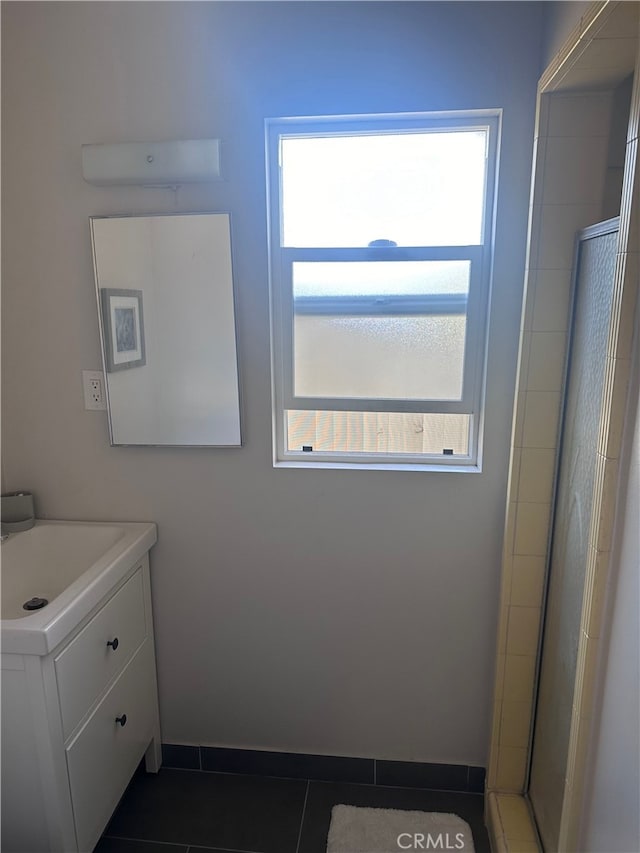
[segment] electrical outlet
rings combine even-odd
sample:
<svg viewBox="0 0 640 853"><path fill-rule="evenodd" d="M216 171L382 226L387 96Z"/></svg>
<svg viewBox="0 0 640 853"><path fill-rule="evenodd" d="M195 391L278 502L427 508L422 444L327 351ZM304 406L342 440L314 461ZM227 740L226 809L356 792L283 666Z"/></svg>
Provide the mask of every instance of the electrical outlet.
<svg viewBox="0 0 640 853"><path fill-rule="evenodd" d="M96 371L82 370L82 379L84 399L84 406L85 410L106 410L106 402L104 384L104 374L100 371Z"/></svg>

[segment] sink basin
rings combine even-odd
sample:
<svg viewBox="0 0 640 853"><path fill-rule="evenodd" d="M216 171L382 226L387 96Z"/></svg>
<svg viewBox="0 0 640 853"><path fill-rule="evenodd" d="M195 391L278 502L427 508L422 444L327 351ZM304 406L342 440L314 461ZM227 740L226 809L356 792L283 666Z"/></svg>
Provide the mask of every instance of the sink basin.
<svg viewBox="0 0 640 853"><path fill-rule="evenodd" d="M29 530L12 534L1 544L1 637L3 653L46 655L68 635L151 547L157 540L156 526L152 523L110 523L37 520L34 527ZM32 598L46 599L48 603L40 609L33 611L24 610L24 604Z"/></svg>

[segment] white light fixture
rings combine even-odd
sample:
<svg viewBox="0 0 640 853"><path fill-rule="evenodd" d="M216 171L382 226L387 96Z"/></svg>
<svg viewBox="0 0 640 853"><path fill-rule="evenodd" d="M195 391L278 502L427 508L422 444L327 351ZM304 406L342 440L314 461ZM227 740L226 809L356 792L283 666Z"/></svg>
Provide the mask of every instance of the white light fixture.
<svg viewBox="0 0 640 853"><path fill-rule="evenodd" d="M164 142L99 144L82 145L82 158L83 178L90 183L104 186L119 185L175 186L185 183L213 181L220 178L220 139L200 139Z"/></svg>

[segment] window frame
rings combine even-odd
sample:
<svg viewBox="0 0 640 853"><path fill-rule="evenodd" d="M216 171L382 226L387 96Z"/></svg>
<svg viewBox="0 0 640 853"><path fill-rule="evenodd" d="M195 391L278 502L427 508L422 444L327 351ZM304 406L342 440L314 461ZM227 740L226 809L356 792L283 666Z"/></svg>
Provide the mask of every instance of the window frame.
<svg viewBox="0 0 640 853"><path fill-rule="evenodd" d="M501 117L501 110L475 110L465 112L266 119L267 201L269 229L271 339L274 465L288 467L409 468L414 469L481 470L482 440L495 212L497 189L497 170ZM293 266L294 262L373 261L433 261L461 260L470 262L469 292L467 298L462 396L460 400L379 399L350 397L301 397L294 394L294 325ZM485 186L481 242L468 246L449 246L439 245L384 247L302 247L282 246L282 167L279 142L286 137L356 135L429 131L433 133L462 130L485 130L487 134ZM287 450L287 414L288 410L462 414L470 415L469 455L313 451ZM408 310L399 303L391 311L373 310L365 316L417 313L417 302L430 303L431 310L424 313L441 313L443 299L435 295L413 300ZM367 297L322 297L326 302L343 303L345 315L358 313L357 302L364 303ZM318 304L303 313L324 313Z"/></svg>

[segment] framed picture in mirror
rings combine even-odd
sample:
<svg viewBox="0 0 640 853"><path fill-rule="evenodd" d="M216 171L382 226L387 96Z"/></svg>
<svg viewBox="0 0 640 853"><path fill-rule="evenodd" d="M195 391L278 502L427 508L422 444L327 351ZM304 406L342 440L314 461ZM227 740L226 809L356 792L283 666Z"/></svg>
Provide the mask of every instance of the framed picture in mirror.
<svg viewBox="0 0 640 853"><path fill-rule="evenodd" d="M101 288L101 296L103 325L105 332L105 360L107 372L139 367L146 364L142 299L142 290Z"/></svg>

